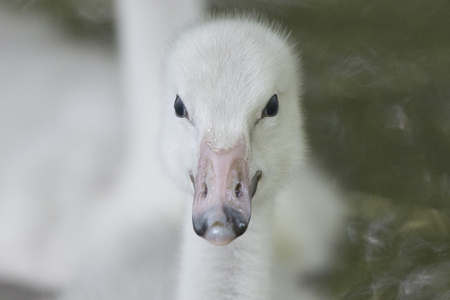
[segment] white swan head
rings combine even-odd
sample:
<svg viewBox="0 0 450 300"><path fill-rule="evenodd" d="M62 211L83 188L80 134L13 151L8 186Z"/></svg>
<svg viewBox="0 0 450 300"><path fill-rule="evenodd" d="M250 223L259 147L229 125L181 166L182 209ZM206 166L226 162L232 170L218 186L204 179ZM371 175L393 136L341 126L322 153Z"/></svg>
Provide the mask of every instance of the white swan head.
<svg viewBox="0 0 450 300"><path fill-rule="evenodd" d="M245 232L249 223L252 207L263 201L269 201L284 182L288 181L302 159L304 150L299 103L301 86L297 55L283 33L274 27L247 17L225 17L200 23L183 30L171 45L165 64L165 95L163 101L163 115L161 152L165 168L177 184L193 192L193 222L196 233L214 244L221 245L228 243Z"/></svg>

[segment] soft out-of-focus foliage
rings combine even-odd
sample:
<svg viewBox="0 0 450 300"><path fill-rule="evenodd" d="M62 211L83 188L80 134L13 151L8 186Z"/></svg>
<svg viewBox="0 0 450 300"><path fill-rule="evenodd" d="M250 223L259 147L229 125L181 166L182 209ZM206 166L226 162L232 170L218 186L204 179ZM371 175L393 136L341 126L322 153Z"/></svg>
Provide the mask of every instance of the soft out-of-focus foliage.
<svg viewBox="0 0 450 300"><path fill-rule="evenodd" d="M418 205L398 204L395 199L386 199L378 196L364 195L356 193L349 198L353 208L347 228L349 242L345 247L347 259L343 259L341 271L333 275L333 283L337 298L344 299L447 299L450 294L450 250L449 235L450 223L449 210L438 210Z"/></svg>
<svg viewBox="0 0 450 300"><path fill-rule="evenodd" d="M448 173L450 169L450 107L448 82L450 65L450 26L446 13L450 7L442 1L373 1L332 1L329 5L306 9L292 17L295 28L300 28L300 47L303 53L306 81L305 106L308 110L310 134L314 153L321 157L347 187L396 198L396 202L418 203L436 207L446 206L450 196Z"/></svg>
<svg viewBox="0 0 450 300"><path fill-rule="evenodd" d="M321 283L320 288L331 287L334 297L345 299L448 299L450 295L450 73L450 2L444 0L358 1L321 0L323 1L213 1L212 9L219 10L232 8L256 9L283 22L290 29L301 53L305 78L304 107L312 154L348 192L351 211L347 228L348 238L341 253L339 270Z"/></svg>

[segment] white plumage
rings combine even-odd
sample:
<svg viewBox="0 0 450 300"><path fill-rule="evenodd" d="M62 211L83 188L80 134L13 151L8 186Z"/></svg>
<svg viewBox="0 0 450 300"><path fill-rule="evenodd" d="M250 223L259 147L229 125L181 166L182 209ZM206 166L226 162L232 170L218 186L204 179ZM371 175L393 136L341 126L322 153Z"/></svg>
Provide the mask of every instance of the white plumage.
<svg viewBox="0 0 450 300"><path fill-rule="evenodd" d="M140 240L153 236L151 242L119 244L114 246L115 250L85 283L68 294L66 299L201 299L272 299L279 297L298 299L315 299L315 293L299 284L298 277L304 272L325 266L329 261L329 254L339 230L341 207L336 195L305 162L307 149L302 124L300 105L302 79L297 55L286 34L274 26L247 16L214 18L195 24L180 32L170 45L164 67L164 93L160 138L160 153L164 168L175 185L179 186L186 194L186 210L181 222L182 235L178 256L172 255L174 247L164 249L164 242L169 239L162 223L158 235L138 234ZM250 195L258 185L254 196L247 199L251 208L251 222L244 218L246 208L240 201L240 188ZM230 175L220 175L219 166L227 168L222 155L233 152ZM265 115L268 102L275 94L278 102L276 115ZM182 100L186 114L177 117L173 106L177 96ZM220 209L223 205L236 207L232 218ZM218 206L215 194L224 185L222 202ZM196 218L202 220L205 228L194 230ZM247 226L245 232L236 233L236 223ZM207 207L196 215L196 201ZM142 261L136 268L136 253L144 254ZM170 201L162 195L155 195L154 201ZM216 238L225 246L215 246ZM235 167L236 161L242 162L243 167ZM206 229L204 236L210 243L199 237ZM257 179L259 171L262 175L259 184Z"/></svg>

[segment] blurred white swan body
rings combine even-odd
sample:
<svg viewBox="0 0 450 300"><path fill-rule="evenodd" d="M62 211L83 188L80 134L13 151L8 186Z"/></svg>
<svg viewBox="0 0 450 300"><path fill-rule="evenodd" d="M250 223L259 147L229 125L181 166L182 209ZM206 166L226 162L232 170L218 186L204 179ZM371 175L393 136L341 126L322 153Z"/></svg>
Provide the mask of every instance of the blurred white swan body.
<svg viewBox="0 0 450 300"><path fill-rule="evenodd" d="M273 299L279 297L298 299L315 299L313 293L301 287L298 281L298 274L327 265L332 243L339 231L340 205L335 195L305 163L306 147L299 104L301 93L301 78L298 59L284 32L252 18L242 16L207 20L187 28L179 34L169 48L164 73L165 91L161 124L160 151L163 164L173 182L187 193L178 267L175 257L167 254L174 248L162 248L166 239L164 224L154 229L157 235L143 234L135 247L127 242L133 253L124 255L127 251L121 242L106 261L119 267L107 266L107 276L98 275L82 288L73 290L65 299L183 299ZM135 255L136 251L145 256L138 268L124 257ZM171 201L162 195L155 195L154 201ZM167 271L171 265L176 274L172 281ZM149 246L141 240L152 236ZM114 271L120 275L108 281ZM100 286L95 293L95 280Z"/></svg>

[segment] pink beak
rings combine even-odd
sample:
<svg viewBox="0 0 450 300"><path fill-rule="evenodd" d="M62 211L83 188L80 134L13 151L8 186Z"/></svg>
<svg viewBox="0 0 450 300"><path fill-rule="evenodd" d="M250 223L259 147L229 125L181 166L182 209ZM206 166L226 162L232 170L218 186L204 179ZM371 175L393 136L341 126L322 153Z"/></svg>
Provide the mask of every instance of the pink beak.
<svg viewBox="0 0 450 300"><path fill-rule="evenodd" d="M251 212L251 199L256 191L257 185L262 173L258 171L250 182L246 157L246 143L241 139L234 148L224 151L214 151L205 143L201 144L197 177L192 179L195 191L193 205L193 225L196 233L215 245L226 245L246 231L250 220Z"/></svg>

